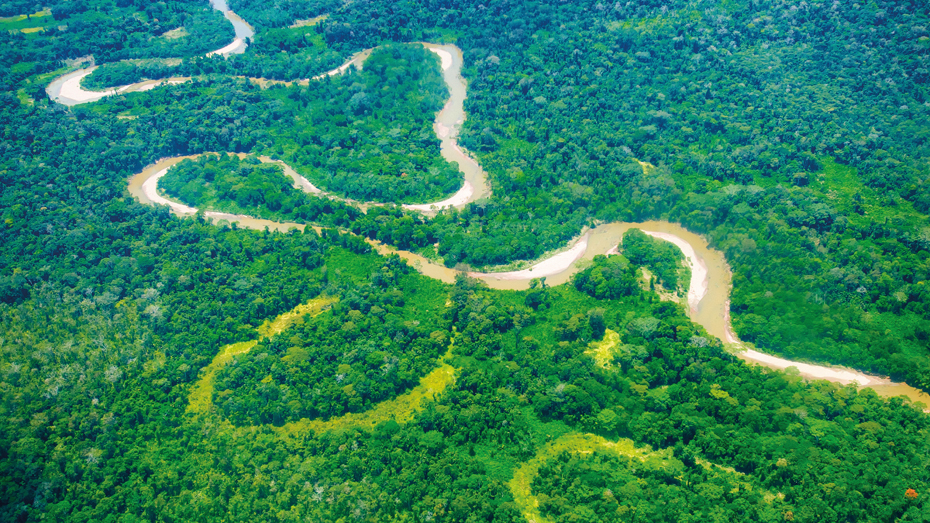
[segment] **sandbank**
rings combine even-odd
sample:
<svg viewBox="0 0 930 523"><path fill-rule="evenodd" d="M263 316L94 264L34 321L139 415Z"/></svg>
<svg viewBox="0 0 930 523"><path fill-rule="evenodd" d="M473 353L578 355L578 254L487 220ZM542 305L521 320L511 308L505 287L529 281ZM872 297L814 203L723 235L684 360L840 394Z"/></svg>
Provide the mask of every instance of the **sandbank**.
<svg viewBox="0 0 930 523"><path fill-rule="evenodd" d="M677 236L670 233L643 231L647 235L667 241L677 246L683 253L691 269L691 279L688 292L688 305L695 312L699 304L706 294L708 287L708 270L706 265L702 259L696 255L695 251L691 244Z"/></svg>
<svg viewBox="0 0 930 523"><path fill-rule="evenodd" d="M453 62L453 58L451 53L443 49L428 47L429 50L437 54L441 59L441 67L443 71L447 70L451 67Z"/></svg>
<svg viewBox="0 0 930 523"><path fill-rule="evenodd" d="M156 204L167 205L176 213L184 215L189 214L195 214L197 209L180 203L169 200L158 194L157 185L159 180L168 172L169 168L165 168L160 171L145 181L142 185L142 190L145 196L151 201Z"/></svg>
<svg viewBox="0 0 930 523"><path fill-rule="evenodd" d="M796 368L802 376L814 379L823 379L843 383L856 383L861 386L889 384L889 380L874 376L867 375L850 369L834 368L791 361L750 349L739 353L739 357L747 361L756 362L770 368L785 369L792 367Z"/></svg>
<svg viewBox="0 0 930 523"><path fill-rule="evenodd" d="M580 239L569 249L544 260L539 262L527 269L516 271L496 273L480 273L474 272L469 274L470 276L485 279L514 280L527 280L549 276L559 273L565 270L584 255L587 249L588 241L588 236L586 235Z"/></svg>

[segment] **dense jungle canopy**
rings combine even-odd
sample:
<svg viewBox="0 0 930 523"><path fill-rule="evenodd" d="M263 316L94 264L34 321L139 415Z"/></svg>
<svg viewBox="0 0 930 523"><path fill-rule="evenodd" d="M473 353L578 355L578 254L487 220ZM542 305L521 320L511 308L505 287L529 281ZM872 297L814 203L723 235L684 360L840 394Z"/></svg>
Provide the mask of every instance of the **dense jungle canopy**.
<svg viewBox="0 0 930 523"><path fill-rule="evenodd" d="M930 521L930 419L921 406L861 389L748 365L658 291L683 292L691 275L676 247L632 231L617 255L596 257L563 286L534 280L527 291L491 290L466 272L540 258L599 222L668 220L705 236L733 268L731 312L735 332L759 350L797 360L851 367L930 391L930 9L925 2L880 0L858 3L813 0L455 1L230 0L229 7L256 29L244 54L204 56L234 39L232 24L204 0L0 0L0 510L2 521L664 521ZM461 49L468 94L458 141L486 171L492 196L438 213L411 212L396 204L440 200L459 189L461 174L442 158L433 119L448 97L438 57L415 42L453 43ZM171 214L166 207L142 204L127 191L129 177L161 158L215 152L177 165L164 177L164 193L192 206L308 225L285 233ZM103 89L148 79L191 77L190 81L69 107L49 99L46 89L54 78L92 64L100 67L82 81L85 89ZM377 254L369 239L462 269L453 285L426 277L396 256ZM367 208L294 189L279 167L258 161L262 155L284 161L331 195L389 204ZM321 75L373 47L364 68L299 84L259 82L250 79L297 81Z"/></svg>

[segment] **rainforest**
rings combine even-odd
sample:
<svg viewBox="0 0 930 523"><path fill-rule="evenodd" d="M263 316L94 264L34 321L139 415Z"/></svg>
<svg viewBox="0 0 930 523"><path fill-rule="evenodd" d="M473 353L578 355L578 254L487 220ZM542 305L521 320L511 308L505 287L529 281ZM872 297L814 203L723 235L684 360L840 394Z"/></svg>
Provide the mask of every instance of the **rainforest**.
<svg viewBox="0 0 930 523"><path fill-rule="evenodd" d="M259 0L0 0L0 520L83 522L288 521L395 522L911 522L930 520L930 7L918 1L668 0L405 1Z"/></svg>

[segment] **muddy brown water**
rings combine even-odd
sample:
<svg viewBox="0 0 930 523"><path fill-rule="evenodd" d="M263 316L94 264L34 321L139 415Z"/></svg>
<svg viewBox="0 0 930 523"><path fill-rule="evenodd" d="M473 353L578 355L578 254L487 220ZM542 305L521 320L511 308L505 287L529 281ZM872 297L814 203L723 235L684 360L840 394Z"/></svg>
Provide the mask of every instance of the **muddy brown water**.
<svg viewBox="0 0 930 523"><path fill-rule="evenodd" d="M690 245L696 258L707 268L706 288L700 301L689 310L691 319L705 328L708 333L736 346L741 345L732 329L729 316L729 299L732 279L730 269L722 252L709 247L707 240L677 224L661 221L603 223L587 231L567 245L566 250L583 240L587 244L582 254L569 264L545 275L548 285L557 285L569 282L572 276L589 263L595 255L604 254L616 248L625 232L632 228L675 236ZM481 166L459 148L455 139L465 116L463 103L466 96L466 85L460 74L462 55L456 46L424 46L446 50L453 55L453 65L443 72L451 98L437 117L434 128L442 143L442 155L448 161L457 163L465 178L475 189L470 202L487 197L490 193L486 175ZM841 367L801 364L748 350L737 354L745 361L775 369L798 365L806 369L801 375L809 379L826 379L836 382L865 384L883 397L901 396L930 405L930 395L903 383L894 383L885 378L867 375ZM374 241L369 241L380 254L396 253L424 275L452 284L457 272L415 253L397 250ZM269 229L283 232L293 228L303 230L306 224L277 222L247 216L208 212L204 216L217 223L234 222L240 227L260 230ZM187 158L197 158L193 156L162 159L131 178L128 189L133 196L143 203L152 204L142 191L142 183L156 173ZM500 274L488 273L473 274L495 289L526 290L534 276L531 271L523 270L519 278L502 279Z"/></svg>

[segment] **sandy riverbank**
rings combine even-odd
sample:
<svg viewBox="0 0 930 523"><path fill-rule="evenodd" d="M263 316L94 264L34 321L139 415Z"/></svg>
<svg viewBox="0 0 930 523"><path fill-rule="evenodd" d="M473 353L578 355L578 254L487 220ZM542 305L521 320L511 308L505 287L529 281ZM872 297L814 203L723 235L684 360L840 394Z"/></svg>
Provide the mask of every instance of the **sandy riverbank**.
<svg viewBox="0 0 930 523"><path fill-rule="evenodd" d="M692 319L712 334L732 344L740 344L730 324L729 312L730 270L722 254L709 248L705 239L669 222L602 224L588 232L568 249L536 263L527 269L498 273L471 273L495 288L526 289L533 278L546 277L551 286L569 282L582 260L588 260L599 254L614 253L623 233L630 228L637 227L652 236L671 242L680 248L691 266L692 276L689 283L688 302ZM465 82L460 75L462 61L461 52L457 47L423 44L440 57L444 76L450 91L450 99L437 116L434 128L442 143L442 154L448 161L457 163L465 178L462 189L448 199L430 204L404 205L408 209L426 212L443 207L463 205L490 194L482 168L461 149L456 141L457 131L464 119ZM923 393L903 384L895 384L886 379L847 369L795 362L753 350L743 350L738 357L775 369L797 368L803 377L885 388L900 394L904 391L910 398L923 400ZM164 160L171 165L153 165L134 179L139 189L139 200L166 205L181 216L196 213L196 209L167 199L158 194L157 182L178 159ZM209 211L204 215L215 221L233 221L244 227L284 230L295 227L303 229L302 224L272 222L251 217ZM454 281L455 271L434 263L416 254L400 251L400 255L425 274L449 282ZM87 93L79 89L80 81L90 71L81 71L66 77L60 84L64 96L87 100L98 99L107 93ZM309 193L326 194L283 162L264 157L263 161L278 163L295 182L295 186ZM343 73L354 63L361 63L368 54L364 52L325 75ZM394 250L379 246L379 252L390 252ZM344 200L364 207L370 205ZM135 180L147 172L147 176L140 180Z"/></svg>
<svg viewBox="0 0 930 523"><path fill-rule="evenodd" d="M432 44L422 43L426 47L439 56L445 79L451 98L437 115L434 128L441 141L441 154L446 160L459 166L459 170L463 173L463 186L455 193L442 201L419 204L405 204L401 206L405 209L428 213L446 208L463 206L489 194L485 173L475 161L463 151L456 141L456 126L461 124L464 113L463 109L465 86L459 71L461 67L460 50L457 55L452 52L458 50L453 46L436 46ZM370 207L387 204L372 202L359 202L325 192L284 162L263 156L261 161L275 163L282 166L284 173L293 179L297 188L303 191L358 206L364 210ZM371 53L370 49L356 54L345 64L317 78L346 71L350 65L362 63ZM262 79L249 79L266 86L278 82L269 82ZM149 189L157 197L157 179ZM167 205L180 205L175 202L168 203L151 201ZM156 84L145 87L151 90ZM189 211L179 210L180 215ZM450 119L457 123L449 123Z"/></svg>
<svg viewBox="0 0 930 523"><path fill-rule="evenodd" d="M132 92L141 92L150 90L160 85L172 85L191 80L185 77L177 77L158 80L149 80L107 89L103 91L89 91L81 88L81 81L99 67L93 66L66 74L52 81L46 89L49 99L68 106L72 106L96 101L111 95ZM229 10L224 0L213 0L210 5L215 9L223 13L224 17L232 24L236 35L233 41L220 49L206 53L205 56L240 54L244 52L247 47L246 38L250 38L255 35L253 28L233 11Z"/></svg>
<svg viewBox="0 0 930 523"><path fill-rule="evenodd" d="M677 246L683 253L691 269L691 279L689 284L688 297L688 303L691 310L696 311L697 307L706 294L708 289L708 270L706 265L702 259L696 255L695 251L691 244L678 237L670 233L658 232L644 231L647 235L667 241Z"/></svg>
<svg viewBox="0 0 930 523"><path fill-rule="evenodd" d="M475 272L469 273L470 276L487 280L512 280L523 281L550 276L561 273L567 270L586 253L588 245L588 236L584 235L568 250L558 253L523 270L495 273L481 273Z"/></svg>
<svg viewBox="0 0 930 523"><path fill-rule="evenodd" d="M162 205L168 205L176 214L183 215L196 214L197 208L190 207L178 202L171 201L161 196L158 192L157 185L159 180L167 174L169 168L164 168L148 179L142 185L142 192L152 203Z"/></svg>

